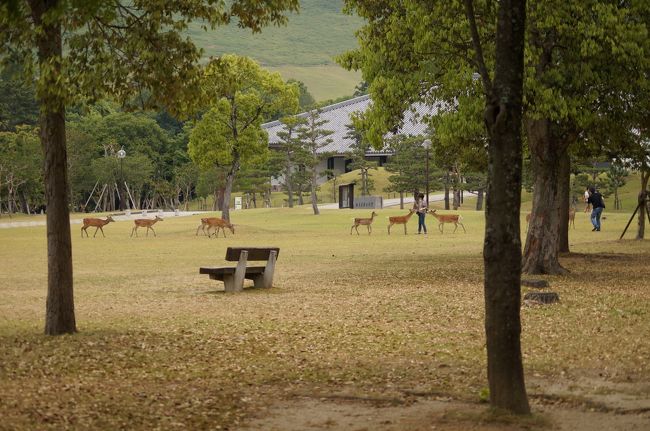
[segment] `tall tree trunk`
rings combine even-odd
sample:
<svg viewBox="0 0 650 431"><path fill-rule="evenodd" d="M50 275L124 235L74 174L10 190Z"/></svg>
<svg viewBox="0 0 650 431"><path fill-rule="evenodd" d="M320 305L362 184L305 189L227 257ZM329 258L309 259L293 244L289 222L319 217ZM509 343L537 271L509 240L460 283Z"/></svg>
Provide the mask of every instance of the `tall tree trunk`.
<svg viewBox="0 0 650 431"><path fill-rule="evenodd" d="M520 340L521 327L520 318L521 245L520 232L520 216L522 165L522 148L521 133L523 86L523 64L526 4L526 0L502 0L499 4L496 41L496 68L493 88L489 82L489 75L482 60L481 74L488 97L484 117L490 140L488 151L488 178L486 208L486 227L483 250L485 274L484 289L486 314L485 318L490 402L493 407L500 408L519 414L529 414L530 410L525 387ZM477 56L481 55L479 40L474 18L472 0L466 0L467 11Z"/></svg>
<svg viewBox="0 0 650 431"><path fill-rule="evenodd" d="M404 192L400 191L400 209L404 210Z"/></svg>
<svg viewBox="0 0 650 431"><path fill-rule="evenodd" d="M30 214L31 212L28 201L26 197L25 193L22 187L21 187L18 192L20 203L21 201L22 212L26 214Z"/></svg>
<svg viewBox="0 0 650 431"><path fill-rule="evenodd" d="M293 186L292 181L290 176L291 174L291 169L288 165L286 170L285 177L285 185L287 190L288 200L288 204L289 208L293 208L294 204L293 191Z"/></svg>
<svg viewBox="0 0 650 431"><path fill-rule="evenodd" d="M450 200L449 195L450 191L449 186L449 175L447 172L446 176L446 180L447 180L444 185L444 204L445 210L449 210L450 208Z"/></svg>
<svg viewBox="0 0 650 431"><path fill-rule="evenodd" d="M476 209L477 211L481 211L483 208L484 193L484 189L482 188L481 188L477 190L477 196Z"/></svg>
<svg viewBox="0 0 650 431"><path fill-rule="evenodd" d="M570 158L568 152L564 151L560 157L558 177L559 216L559 252L564 253L570 252L568 236L569 228L569 219L568 221L570 194Z"/></svg>
<svg viewBox="0 0 650 431"><path fill-rule="evenodd" d="M230 169L226 176L225 188L223 193L222 216L221 218L229 222L230 222L230 218L229 214L232 189L236 173L239 169L240 165L239 158L235 157L232 164Z"/></svg>
<svg viewBox="0 0 650 431"><path fill-rule="evenodd" d="M553 123L547 119L528 119L526 122L528 141L531 152L531 159L534 175L533 207L524 251L522 272L530 274L561 274L567 271L559 264L559 224L559 170L562 154L567 149L553 134Z"/></svg>
<svg viewBox="0 0 650 431"><path fill-rule="evenodd" d="M315 215L319 215L320 213L318 206L316 190L317 188L317 182L318 176L316 171L315 168L312 174L310 191L311 193L311 202L314 214Z"/></svg>
<svg viewBox="0 0 650 431"><path fill-rule="evenodd" d="M644 240L645 227L646 215L648 198L647 189L650 176L650 169L641 169L641 190L638 196L639 211L638 222L638 228L636 238L638 240Z"/></svg>
<svg viewBox="0 0 650 431"><path fill-rule="evenodd" d="M48 289L46 305L45 334L54 335L77 332L74 309L73 276L70 223L68 204L67 158L65 124L65 106L64 99L57 91L60 85L56 82L61 73L62 45L61 26L59 21L43 22L42 18L44 14L58 6L58 0L30 0L30 6L34 23L43 29L37 35L39 69L45 82L39 95L41 108L40 121L41 130L40 134L44 155L45 192L47 205L46 223L48 258Z"/></svg>

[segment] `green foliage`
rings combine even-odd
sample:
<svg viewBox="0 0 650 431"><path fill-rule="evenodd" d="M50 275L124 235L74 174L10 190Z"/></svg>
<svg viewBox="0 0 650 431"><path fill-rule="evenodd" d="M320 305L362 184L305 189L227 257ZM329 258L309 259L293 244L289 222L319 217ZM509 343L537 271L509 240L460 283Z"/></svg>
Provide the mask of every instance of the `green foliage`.
<svg viewBox="0 0 650 431"><path fill-rule="evenodd" d="M20 67L14 64L10 64L0 70L0 131L15 131L17 125L36 125L38 121L38 107L33 86L26 84L20 77Z"/></svg>
<svg viewBox="0 0 650 431"><path fill-rule="evenodd" d="M389 142L390 149L393 149L394 154L385 166L386 171L392 174L389 178L390 186L384 190L388 192L396 192L411 193L417 191L423 191L427 189L426 178L426 151L422 145L422 138L413 138L399 135L392 138ZM436 170L434 164L430 162L429 187L430 191L441 188L441 179L444 175L442 171Z"/></svg>
<svg viewBox="0 0 650 431"><path fill-rule="evenodd" d="M17 126L13 132L0 132L0 196L6 195L6 201L9 206L8 210L13 213L18 207L17 201L22 197L31 201L33 206L41 203L43 191L42 184L42 153L37 129L30 126ZM22 208L22 212L26 212L28 208Z"/></svg>
<svg viewBox="0 0 650 431"><path fill-rule="evenodd" d="M251 59L230 55L226 55L210 62L205 68L203 82L204 103L211 107L191 130L188 150L192 160L204 169L214 166L235 166L234 172L239 168L239 164L255 163L265 158L268 151L267 136L260 126L264 119L280 112L292 111L297 108L298 91L295 85L285 84L279 75L267 72Z"/></svg>
<svg viewBox="0 0 650 431"><path fill-rule="evenodd" d="M39 63L39 93L48 92L68 102L75 100L96 99L108 93L122 101L127 101L136 93L143 97L140 101L143 105L162 104L178 112L184 112L198 94L198 75L194 64L200 59L200 52L191 40L182 35L191 23L198 20L204 29L225 25L236 18L240 27L259 32L264 25L286 23L285 10L298 11L298 0L271 0L263 4L241 0L226 2L190 1L156 1L136 2L125 5L97 1L83 2L83 6L70 2L61 2L59 6L47 11L45 20L50 23L61 23L64 36L65 56L50 63ZM0 40L2 46L13 46L27 63L27 72L36 71L36 66L30 60L41 27L33 24L28 4L20 2L14 12L9 12L4 6L0 10L0 21L5 29ZM54 67L55 62L60 63L62 68Z"/></svg>

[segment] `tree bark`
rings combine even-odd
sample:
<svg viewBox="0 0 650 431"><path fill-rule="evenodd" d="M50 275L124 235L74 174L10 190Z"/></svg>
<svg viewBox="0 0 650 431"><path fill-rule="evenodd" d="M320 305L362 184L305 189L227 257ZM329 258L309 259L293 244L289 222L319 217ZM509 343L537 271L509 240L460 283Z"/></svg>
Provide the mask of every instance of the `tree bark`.
<svg viewBox="0 0 650 431"><path fill-rule="evenodd" d="M450 208L450 204L449 191L450 193L448 182L449 178L449 174L447 173L446 175L447 181L444 186L444 202L445 210L449 210Z"/></svg>
<svg viewBox="0 0 650 431"><path fill-rule="evenodd" d="M570 187L570 158L568 152L564 151L560 157L558 180L559 214L559 252L564 253L570 252L569 242L568 238L569 226L568 213L569 215Z"/></svg>
<svg viewBox="0 0 650 431"><path fill-rule="evenodd" d="M645 231L645 224L648 198L647 191L648 183L650 176L650 170L646 169L641 169L641 190L638 195L639 212L638 221L638 228L636 238L638 240L643 240Z"/></svg>
<svg viewBox="0 0 650 431"><path fill-rule="evenodd" d="M229 222L230 222L229 209L230 211L230 202L232 190L236 173L239 169L240 165L239 158L235 157L232 164L230 169L226 176L225 187L223 193L222 214L221 218Z"/></svg>
<svg viewBox="0 0 650 431"><path fill-rule="evenodd" d="M312 174L311 183L311 201L314 214L315 215L319 215L320 213L318 206L316 190L317 186L317 178L318 178L316 170L314 169Z"/></svg>
<svg viewBox="0 0 650 431"><path fill-rule="evenodd" d="M529 274L562 274L567 272L559 263L559 240L560 236L559 223L559 170L562 154L567 148L553 134L553 125L550 119L526 119L526 125L534 176L533 206L523 258L523 272Z"/></svg>
<svg viewBox="0 0 650 431"><path fill-rule="evenodd" d="M45 13L58 6L58 0L30 0L29 4L35 25L43 28L37 35L38 57L39 66L44 82L39 95L41 108L40 121L41 130L40 135L44 156L45 191L47 206L46 223L48 258L48 290L46 302L45 335L55 335L76 332L73 287L73 275L70 222L68 204L67 158L65 124L65 105L64 98L57 90L62 90L56 80L61 75L62 44L61 25L59 21L43 22L42 18Z"/></svg>
<svg viewBox="0 0 650 431"><path fill-rule="evenodd" d="M521 240L519 219L521 195L522 158L521 124L522 118L524 42L526 7L526 0L502 0L499 4L496 41L496 68L494 82L492 89L483 59L479 57L479 66L488 98L484 116L490 140L488 152L488 180L486 206L486 227L483 252L485 271L484 289L486 314L485 321L490 399L492 407L504 409L517 414L530 414L525 386L520 341L521 326L520 319ZM474 20L472 0L465 0L466 8L477 58L481 54L480 41Z"/></svg>
<svg viewBox="0 0 650 431"><path fill-rule="evenodd" d="M293 186L291 178L291 164L289 160L290 160L288 157L285 172L285 185L287 190L288 202L288 206L289 208L293 208L294 204L293 193Z"/></svg>
<svg viewBox="0 0 650 431"><path fill-rule="evenodd" d="M477 198L476 209L477 211L481 211L483 208L484 195L484 191L481 187L481 189L477 190Z"/></svg>

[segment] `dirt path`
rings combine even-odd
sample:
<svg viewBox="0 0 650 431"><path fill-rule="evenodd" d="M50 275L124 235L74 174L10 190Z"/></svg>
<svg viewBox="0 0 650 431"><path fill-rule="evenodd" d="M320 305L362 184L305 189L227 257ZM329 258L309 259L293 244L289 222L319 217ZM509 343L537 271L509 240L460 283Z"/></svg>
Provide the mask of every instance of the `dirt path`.
<svg viewBox="0 0 650 431"><path fill-rule="evenodd" d="M428 431L432 430L455 431L468 430L491 431L549 430L572 431L650 431L650 383L614 383L603 380L584 377L570 382L552 382L535 379L529 383L529 394L534 416L521 422L508 417L499 419L489 415L486 404L462 402L438 396L418 397L402 397L391 394L381 397L350 396L344 392L308 394L296 394L292 397L272 403L240 427L238 431L314 431L318 430L339 431Z"/></svg>

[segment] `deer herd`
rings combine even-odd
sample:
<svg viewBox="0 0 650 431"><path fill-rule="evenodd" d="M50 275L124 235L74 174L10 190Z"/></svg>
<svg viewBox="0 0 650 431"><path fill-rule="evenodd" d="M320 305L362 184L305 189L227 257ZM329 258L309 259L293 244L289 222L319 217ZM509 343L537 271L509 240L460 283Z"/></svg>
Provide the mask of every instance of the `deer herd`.
<svg viewBox="0 0 650 431"><path fill-rule="evenodd" d="M455 214L451 214L445 215L437 214L435 209L427 210L427 212L437 219L439 223L438 227L441 233L444 233L444 223L453 223L455 226L454 232L455 234L459 224L466 233L464 225L459 221L462 220L462 216ZM407 223L416 211L415 209L410 209L407 214L400 216L392 216L388 217L389 224L388 227L388 234L390 235L392 225L404 225L404 234L407 235ZM354 223L349 231L351 235L354 228L359 236L358 226L367 226L368 234L372 232L371 226L377 213L373 211L370 218L354 218Z"/></svg>
<svg viewBox="0 0 650 431"><path fill-rule="evenodd" d="M196 231L197 237L200 230L209 237L214 236L218 236L220 230L222 230L224 238L226 228L230 230L233 235L235 232L234 225L227 221L220 218L212 217L210 218L202 218L201 222ZM96 236L97 231L101 231L103 237L105 237L103 227L109 223L115 221L111 216L107 216L106 219L96 218L85 218L82 220L81 235L83 239L84 233L89 237L87 230L90 227L96 227L93 237ZM156 215L153 219L133 219L134 225L131 231L131 237L138 236L137 231L139 227L146 228L146 237L150 229L155 237L156 233L153 227L158 221L163 221L162 218ZM209 233L211 229L216 229L213 233Z"/></svg>
<svg viewBox="0 0 650 431"><path fill-rule="evenodd" d="M221 230L223 237L226 238L226 228L233 234L235 233L235 226L228 221L215 217L209 217L207 218L201 218L201 223L196 230L196 236L198 236L200 231L209 237L218 237ZM444 233L444 224L449 223L455 226L453 233L455 233L460 225L466 234L466 230L462 222L462 216L457 214L438 214L436 209L427 209L426 212L436 218L438 222L438 228L441 233ZM90 227L95 227L95 231L93 237L95 237L98 231L101 231L103 237L105 237L103 227L108 224L115 221L111 216L107 216L106 219L96 218L84 218L80 233L83 239L84 233L89 237L87 230ZM130 236L138 236L137 231L140 227L146 228L146 237L150 229L155 237L156 233L152 226L158 222L164 220L158 216L152 219L137 219L133 220L134 224ZM388 234L390 235L392 225L403 225L405 236L407 233L407 223L417 210L411 208L407 214L400 216L392 216L388 217ZM379 215L373 210L369 218L353 218L353 224L350 229L350 234L355 230L359 236L358 226L366 226L368 234L372 234L372 226L374 219ZM570 208L568 216L569 224L575 228L575 208ZM525 218L527 225L529 224L532 214L528 213Z"/></svg>

